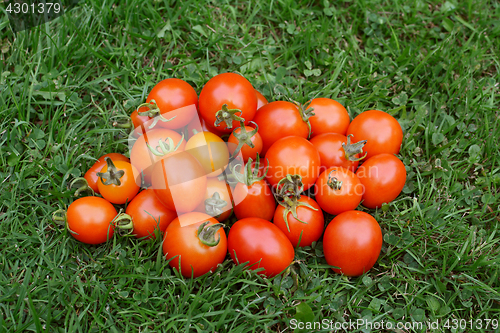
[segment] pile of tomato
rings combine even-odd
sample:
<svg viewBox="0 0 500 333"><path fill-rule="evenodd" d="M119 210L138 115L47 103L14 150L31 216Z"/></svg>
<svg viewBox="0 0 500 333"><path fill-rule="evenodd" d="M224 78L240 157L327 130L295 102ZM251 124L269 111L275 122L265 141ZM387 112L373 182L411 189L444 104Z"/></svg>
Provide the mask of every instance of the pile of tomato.
<svg viewBox="0 0 500 333"><path fill-rule="evenodd" d="M370 214L356 209L360 204L369 209L374 209L392 201L399 195L406 182L406 168L397 156L403 139L402 129L397 120L386 112L375 110L364 111L352 120L343 105L329 98L316 98L303 105L291 100L269 102L245 77L235 73L222 73L210 79L198 95L190 84L177 78L165 79L152 88L145 102L131 114L130 159L119 153L104 154L77 183L82 183L76 194L89 190L93 195L77 199L64 211L55 213L54 219L65 221L69 232L79 241L90 244L100 244L110 239L116 231L127 232L141 239L162 238L163 253L169 265L187 277L196 277L214 270L223 262L228 254L236 264L244 263L268 277L280 274L293 262L296 247L310 246L322 237L325 259L335 272L356 277L369 270L378 259L382 245L382 233L378 222ZM335 215L325 230L325 216Z"/></svg>

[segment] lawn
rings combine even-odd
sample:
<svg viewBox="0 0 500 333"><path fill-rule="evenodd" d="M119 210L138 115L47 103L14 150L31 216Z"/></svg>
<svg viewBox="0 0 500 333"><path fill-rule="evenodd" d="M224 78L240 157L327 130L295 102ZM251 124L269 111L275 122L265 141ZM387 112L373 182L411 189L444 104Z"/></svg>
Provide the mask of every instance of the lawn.
<svg viewBox="0 0 500 333"><path fill-rule="evenodd" d="M293 331L297 319L338 323L361 320L365 323L436 323L440 325L409 325L398 332L499 332L500 294L500 162L498 145L500 134L500 4L496 1L371 1L365 0L317 1L194 1L84 0L53 22L13 34L4 10L0 20L0 332L272 332ZM364 110L379 109L397 117L405 133L400 155L408 171L407 183L400 197L382 209L368 210L382 226L384 243L378 262L368 273L355 279L337 275L326 265L320 241L314 248L297 249L294 263L283 276L267 280L227 260L216 272L193 280L183 278L170 269L160 253L161 241L141 241L128 237L116 237L103 246L89 246L76 241L67 230L51 221L53 211L68 206L74 199L68 183L85 172L103 153L128 151L126 130L112 126L131 113L158 81L171 77L185 79L199 92L211 76L228 71L240 72L271 101L290 97L302 103L314 97L330 97L344 104L352 118ZM348 332L370 332L365 325L350 327Z"/></svg>

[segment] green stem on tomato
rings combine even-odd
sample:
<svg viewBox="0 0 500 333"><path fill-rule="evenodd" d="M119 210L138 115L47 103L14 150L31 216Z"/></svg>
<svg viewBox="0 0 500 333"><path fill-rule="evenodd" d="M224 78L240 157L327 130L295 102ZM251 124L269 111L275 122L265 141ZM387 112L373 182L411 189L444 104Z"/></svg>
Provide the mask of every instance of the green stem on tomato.
<svg viewBox="0 0 500 333"><path fill-rule="evenodd" d="M125 170L120 170L116 168L113 162L109 157L105 157L105 160L107 164L107 170L105 173L101 172L96 173L99 178L104 185L111 185L111 184L119 186L121 183L120 178L125 174ZM105 181L103 180L106 179Z"/></svg>
<svg viewBox="0 0 500 333"><path fill-rule="evenodd" d="M197 231L197 236L201 243L210 247L212 247L218 245L220 241L220 236L216 239L215 240L215 235L220 228L224 225L221 223L214 224L207 227L207 224L211 223L209 222L211 221L204 221L200 226Z"/></svg>
<svg viewBox="0 0 500 333"><path fill-rule="evenodd" d="M229 105L226 104L222 105L221 110L217 111L216 116L216 121L215 121L213 126L218 127L220 123L225 122L226 126L228 129L232 129L232 124L233 120L240 121L245 121L245 119L241 117L236 115L236 113L240 113L241 115L241 110L239 109L228 109L228 106Z"/></svg>

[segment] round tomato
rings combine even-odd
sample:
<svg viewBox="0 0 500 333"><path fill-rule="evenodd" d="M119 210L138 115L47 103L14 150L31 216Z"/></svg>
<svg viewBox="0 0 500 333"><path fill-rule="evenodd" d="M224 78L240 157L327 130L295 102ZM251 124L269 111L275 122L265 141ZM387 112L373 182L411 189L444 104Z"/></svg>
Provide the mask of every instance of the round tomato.
<svg viewBox="0 0 500 333"><path fill-rule="evenodd" d="M266 156L269 162L269 168L266 178L272 187L277 185L279 181L288 175L298 175L302 177L302 182L305 190L311 187L319 176L320 166L321 165L319 152L312 143L301 137L293 136L289 136L276 141L269 149Z"/></svg>
<svg viewBox="0 0 500 333"><path fill-rule="evenodd" d="M136 140L131 149L130 158L131 164L137 169L138 173L135 179L141 179L141 173L143 174L145 184L151 184L151 174L154 164L159 160L167 156L175 151L183 151L185 148L186 142L179 133L172 130L161 128L157 128L146 132Z"/></svg>
<svg viewBox="0 0 500 333"><path fill-rule="evenodd" d="M95 193L99 194L99 190L97 184L98 179L97 172L99 173L106 164L105 158L108 157L114 162L119 161L123 161L130 162L129 158L121 154L117 153L109 153L111 154L106 154L100 157L85 174L84 177L87 181L88 185Z"/></svg>
<svg viewBox="0 0 500 333"><path fill-rule="evenodd" d="M381 207L383 203L388 203L392 201L401 193L406 181L406 170L404 164L395 156L391 154L379 154L365 161L358 169L356 173L364 189L362 205L368 208L376 208Z"/></svg>
<svg viewBox="0 0 500 333"><path fill-rule="evenodd" d="M403 132L401 127L397 120L386 112L375 110L369 110L362 113L355 118L348 127L347 134L353 134L352 138L353 142L358 142L363 140L367 141L364 147L364 151L367 153L366 157L367 159L373 156L384 153L394 154L398 154L399 152L403 137Z"/></svg>
<svg viewBox="0 0 500 333"><path fill-rule="evenodd" d="M313 137L310 141L317 149L320 155L322 172L328 168L336 166L345 168L355 172L358 166L359 162L365 155L360 156L365 141L361 141L354 144L350 144L350 137L335 133L325 133Z"/></svg>
<svg viewBox="0 0 500 333"><path fill-rule="evenodd" d="M239 121L243 118L246 125L253 119L257 109L257 98L255 90L249 81L241 75L234 73L223 73L211 78L204 86L200 94L199 101L199 110L200 114L205 120L208 126L213 127L222 132L227 133L231 133L235 128L239 126Z"/></svg>
<svg viewBox="0 0 500 333"><path fill-rule="evenodd" d="M337 269L332 268L335 272L343 274L347 276L359 276L371 269L378 259L382 245L382 234L381 229L377 221L370 215L364 212L358 211L347 211L335 217L328 225L323 236L323 248L326 261L329 265L341 268Z"/></svg>
<svg viewBox="0 0 500 333"><path fill-rule="evenodd" d="M275 101L263 106L255 116L254 121L259 127L259 134L261 135L263 143L262 155L266 155L268 150L275 142L284 137L289 136L298 136L307 139L309 134L309 128L307 122L303 120L303 117L297 105L287 101Z"/></svg>
<svg viewBox="0 0 500 333"><path fill-rule="evenodd" d="M228 237L228 249L231 257L235 264L242 264L248 262L249 269L265 268L258 273L268 277L272 277L279 274L287 268L292 262L294 258L294 249L291 243L284 233L274 224L266 220L258 218L246 218L236 222L230 229Z"/></svg>
<svg viewBox="0 0 500 333"><path fill-rule="evenodd" d="M249 158L256 159L256 155L261 153L263 144L262 139L258 131L258 126L255 128L249 126L237 127L230 136L228 140L228 145L229 151L233 156L235 152L241 152L244 162L247 162Z"/></svg>
<svg viewBox="0 0 500 333"><path fill-rule="evenodd" d="M232 199L231 190L229 186L226 182L215 177L207 179L206 191L205 193L204 200L200 203L196 209L196 211L202 212L207 214L215 218L221 222L226 220L231 215L233 206Z"/></svg>
<svg viewBox="0 0 500 333"><path fill-rule="evenodd" d="M361 200L363 193L363 187L356 174L347 169L340 167L333 167L328 169L321 174L316 182L315 195L315 199L323 210L332 215L337 215L345 211L352 210L358 206Z"/></svg>
<svg viewBox="0 0 500 333"><path fill-rule="evenodd" d="M226 143L219 137L215 134L210 132L199 132L189 139L185 147L185 150L195 157L199 161L208 177L214 177L220 175L228 164L229 162L229 151Z"/></svg>
<svg viewBox="0 0 500 333"><path fill-rule="evenodd" d="M312 131L311 138L324 133L336 133L345 135L350 122L349 114L342 104L334 100L327 98L314 98L307 107L312 108L315 115L310 118L310 120Z"/></svg>
<svg viewBox="0 0 500 333"><path fill-rule="evenodd" d="M123 204L132 200L136 196L140 189L139 184L140 182L134 177L140 173L129 162L123 161L112 162L111 158L105 158L107 163L98 174L99 178L98 183L98 188L101 195L110 202L116 204Z"/></svg>
<svg viewBox="0 0 500 333"><path fill-rule="evenodd" d="M203 168L199 162L192 155L185 151L177 152L155 163L152 173L152 188L160 201L170 210L183 213L192 211L203 201L205 193L207 179Z"/></svg>
<svg viewBox="0 0 500 333"><path fill-rule="evenodd" d="M207 273L217 268L217 265L223 262L227 252L227 238L221 224L216 220L208 215L198 212L192 212L183 215L173 220L167 228L163 241L163 252L171 267L178 269L184 277L197 277ZM185 225L181 224L180 218L188 224Z"/></svg>
<svg viewBox="0 0 500 333"><path fill-rule="evenodd" d="M176 212L166 208L159 200L152 189L146 189L138 194L129 204L126 209L126 214L132 217L133 227L133 234L138 238L148 238L146 239L156 238L155 232L157 229L162 236L167 227L177 216Z"/></svg>
<svg viewBox="0 0 500 333"><path fill-rule="evenodd" d="M257 90L255 90L257 98L257 111L264 105L268 104L268 102L266 98Z"/></svg>
<svg viewBox="0 0 500 333"><path fill-rule="evenodd" d="M323 233L324 227L324 217L319 205L312 199L301 194L300 199L291 201L291 205L278 205L274 214L273 222L288 238L294 247L300 246L301 247L309 246L320 238Z"/></svg>
<svg viewBox="0 0 500 333"><path fill-rule="evenodd" d="M76 239L87 244L100 244L105 242L113 236L115 227L112 222L118 213L112 204L103 198L90 196L77 199L69 206L66 215L68 227L72 236Z"/></svg>

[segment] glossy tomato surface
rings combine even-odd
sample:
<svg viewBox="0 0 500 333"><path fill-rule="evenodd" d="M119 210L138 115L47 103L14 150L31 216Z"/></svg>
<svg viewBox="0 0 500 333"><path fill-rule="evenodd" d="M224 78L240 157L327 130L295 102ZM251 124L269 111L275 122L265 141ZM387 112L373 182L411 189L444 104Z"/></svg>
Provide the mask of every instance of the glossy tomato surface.
<svg viewBox="0 0 500 333"><path fill-rule="evenodd" d="M257 90L254 91L256 91L257 101L257 111L263 106L267 104L268 104L268 100L266 99L264 95Z"/></svg>
<svg viewBox="0 0 500 333"><path fill-rule="evenodd" d="M107 179L105 177L99 178L97 183L100 194L108 201L115 204L124 204L131 201L136 196L140 189L137 179L135 178L139 173L135 167L131 163L124 161L115 161L114 165L117 171L123 171L123 175L119 178L120 184L105 184ZM109 170L106 164L100 172L105 173Z"/></svg>
<svg viewBox="0 0 500 333"><path fill-rule="evenodd" d="M321 172L331 167L337 166L338 167L343 167L352 171L355 172L359 164L359 161L352 161L346 158L345 150L342 148L342 144L347 144L347 137L341 134L335 133L325 133L313 137L310 141L317 149L320 155L321 163ZM352 159L357 159L362 156L359 154L355 154Z"/></svg>
<svg viewBox="0 0 500 333"><path fill-rule="evenodd" d="M313 111L315 115L310 118L310 122L312 130L311 138L324 133L336 133L345 135L350 122L350 118L348 113L344 106L338 102L329 98L314 98L309 105L309 107L314 109Z"/></svg>
<svg viewBox="0 0 500 333"><path fill-rule="evenodd" d="M99 190L97 184L98 179L97 172L100 172L106 164L105 158L108 157L114 162L119 161L123 161L130 162L129 158L121 154L117 153L110 153L102 156L97 160L85 174L84 177L87 181L89 186L93 189L95 193L99 194Z"/></svg>
<svg viewBox="0 0 500 333"><path fill-rule="evenodd" d="M276 206L276 202L269 186L265 180L259 180L248 186L242 183L238 183L235 188L233 194L235 203L234 212L236 216L239 220L250 217L255 217L270 221L273 219Z"/></svg>

